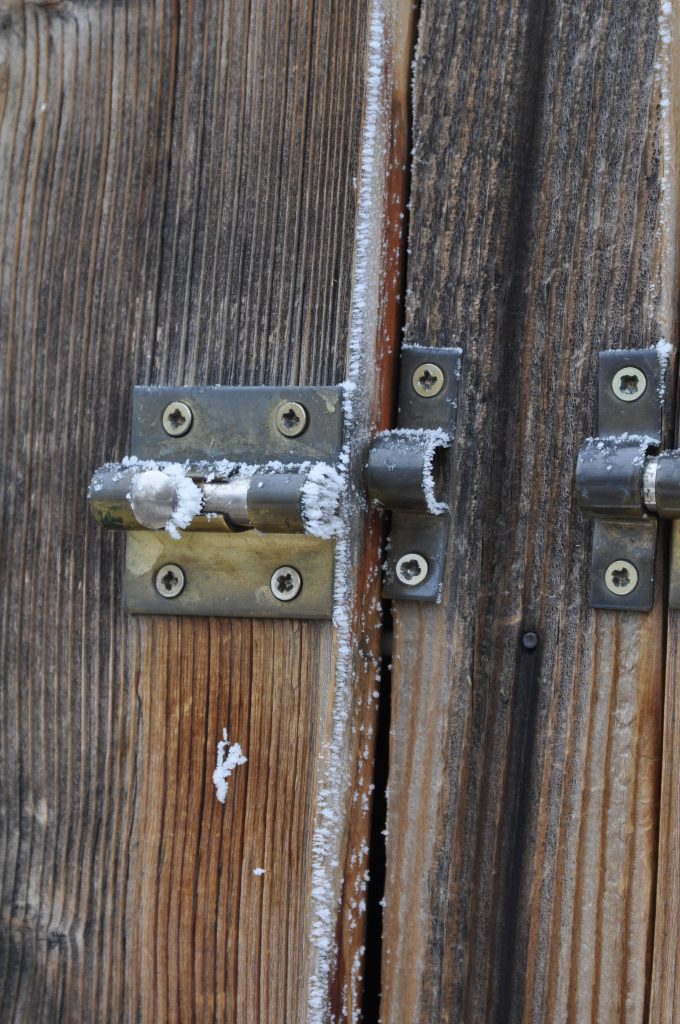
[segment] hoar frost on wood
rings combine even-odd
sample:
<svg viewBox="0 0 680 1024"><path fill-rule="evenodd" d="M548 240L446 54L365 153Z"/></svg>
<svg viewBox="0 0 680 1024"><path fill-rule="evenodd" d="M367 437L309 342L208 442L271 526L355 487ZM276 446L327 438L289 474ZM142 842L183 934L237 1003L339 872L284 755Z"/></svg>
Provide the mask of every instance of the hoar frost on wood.
<svg viewBox="0 0 680 1024"><path fill-rule="evenodd" d="M673 350L671 345L666 339L662 338L655 345L659 362L659 375L660 381L658 389L659 402L662 406L665 400L666 386L666 373L670 356Z"/></svg>
<svg viewBox="0 0 680 1024"><path fill-rule="evenodd" d="M358 471L369 442L368 427L355 412L369 406L363 395L364 381L374 378L374 343L377 331L381 257L385 162L389 144L387 99L384 90L388 43L383 0L373 0L369 20L366 86L358 198L349 339L349 378L344 384L345 446L341 455L339 472L346 480L340 512L342 526L336 533L335 589L333 622L336 628L337 659L334 684L331 740L320 751L317 811L313 836L310 940L315 953L315 970L308 980L308 1024L325 1024L329 1020L328 1003L330 976L337 958L336 923L341 898L338 860L345 821L344 805L351 772L347 747L347 726L350 719L356 643L352 622L354 564L360 555L350 525L362 513L366 502L347 475ZM355 1009L358 1005L358 971L352 963L349 978Z"/></svg>
<svg viewBox="0 0 680 1024"><path fill-rule="evenodd" d="M216 799L224 804L228 789L228 780L236 767L246 763L247 759L243 754L239 743L229 743L226 727L223 731L223 739L217 743L217 763L212 777L216 792Z"/></svg>

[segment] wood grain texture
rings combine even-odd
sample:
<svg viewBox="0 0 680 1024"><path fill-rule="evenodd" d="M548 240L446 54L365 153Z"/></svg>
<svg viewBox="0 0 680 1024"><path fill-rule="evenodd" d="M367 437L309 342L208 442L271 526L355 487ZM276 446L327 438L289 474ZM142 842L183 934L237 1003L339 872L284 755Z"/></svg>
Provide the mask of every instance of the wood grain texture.
<svg viewBox="0 0 680 1024"><path fill-rule="evenodd" d="M84 502L88 479L95 466L124 455L129 434L129 400L132 384L329 384L345 379L367 54L367 8L363 0L201 4L176 0L63 3L0 3L1 357L7 383L3 407L3 535L0 854L3 894L0 933L0 1016L3 1021L301 1021L307 1019L310 976L319 958L310 941L312 842L328 746L335 727L343 742L336 849L329 852L335 910L325 928L341 950L325 994L338 1017L355 1012L361 966L367 834L378 640L375 527L364 545L361 516L354 521L350 616L367 638L355 647L342 718L337 722L336 649L332 624L128 618L121 611L122 539L95 529ZM216 802L211 776L224 726L249 758L232 776L225 808ZM381 408L381 375L371 370L354 404L361 438ZM374 366L373 337L368 337L359 370Z"/></svg>
<svg viewBox="0 0 680 1024"><path fill-rule="evenodd" d="M680 814L678 784L678 740L680 733L678 684L678 654L680 643L677 612L669 612L668 628L667 672L664 714L661 805L659 828L659 850L657 874L657 890L649 1024L660 1024L677 1019L680 1009L680 995L677 981L680 958L680 936L677 916L680 909L680 858L678 854L678 837L680 833ZM673 540L674 558L677 558L677 529Z"/></svg>
<svg viewBox="0 0 680 1024"><path fill-rule="evenodd" d="M677 290L667 262L675 236L663 192L665 119L658 76L658 4L653 0L624 5L612 0L450 3L422 0L415 69L407 340L434 346L459 343L464 349L463 387L455 448L449 561L442 605L423 609L404 604L396 609L382 1012L384 1022L642 1022L648 1008L653 925L663 677L664 601L649 615L594 613L588 605L589 535L573 503L573 473L578 446L594 428L597 349L651 345L675 326ZM534 653L522 647L522 635L533 629L540 638Z"/></svg>

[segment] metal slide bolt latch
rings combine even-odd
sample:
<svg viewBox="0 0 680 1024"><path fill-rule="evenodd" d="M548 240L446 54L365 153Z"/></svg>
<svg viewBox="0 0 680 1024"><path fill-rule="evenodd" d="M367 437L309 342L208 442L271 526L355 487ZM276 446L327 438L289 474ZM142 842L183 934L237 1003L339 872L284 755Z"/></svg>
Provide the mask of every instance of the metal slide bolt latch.
<svg viewBox="0 0 680 1024"><path fill-rule="evenodd" d="M334 540L307 530L304 501L311 469L327 471L329 480L340 480L335 471L341 453L343 393L340 387L300 388L234 387L138 388L133 389L131 456L122 463L105 465L94 476L88 493L92 512L100 525L126 530L125 605L132 612L162 614L313 618L329 618L333 608Z"/></svg>
<svg viewBox="0 0 680 1024"><path fill-rule="evenodd" d="M580 450L576 472L576 498L585 515L593 519L593 541L591 565L591 603L593 607L624 610L650 610L653 602L654 565L658 518L680 518L680 451L659 451L661 438L663 387L666 356L655 349L602 352L599 357L598 392L598 436L587 439Z"/></svg>
<svg viewBox="0 0 680 1024"><path fill-rule="evenodd" d="M343 388L200 387L196 388L134 388L132 415L132 455L119 464L107 464L95 473L88 492L92 511L99 525L126 530L125 600L127 609L136 613L330 618L333 606L336 511L342 486L341 473ZM460 350L408 347L403 350L398 428L378 435L368 455L367 481L370 498L392 513L383 592L385 596L431 601L439 596L448 531L447 508L442 499L446 450L455 436Z"/></svg>
<svg viewBox="0 0 680 1024"><path fill-rule="evenodd" d="M213 517L221 517L229 530L256 529L263 533L305 533L302 509L302 495L307 475L304 471L255 472L220 481L207 481L191 474L179 474L174 470L122 464L103 467L93 478L90 494L90 502L94 516L100 525L152 530L191 528L209 530Z"/></svg>

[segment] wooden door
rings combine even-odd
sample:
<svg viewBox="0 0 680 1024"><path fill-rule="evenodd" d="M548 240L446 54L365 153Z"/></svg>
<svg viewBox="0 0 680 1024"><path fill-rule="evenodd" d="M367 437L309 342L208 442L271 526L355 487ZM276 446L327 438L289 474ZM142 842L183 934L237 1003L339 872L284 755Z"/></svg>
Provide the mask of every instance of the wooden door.
<svg viewBox="0 0 680 1024"><path fill-rule="evenodd" d="M122 544L93 525L86 504L87 482L95 466L126 454L133 384L350 384L352 417L348 459L355 474L375 428L389 425L399 286L397 250L388 280L380 257L383 233L393 241L400 223L383 221L385 178L399 208L406 161L405 93L409 27L398 11L363 3L210 3L134 0L127 2L1 4L2 318L4 505L3 560L10 568L3 591L1 1017L3 1021L293 1021L356 1016L361 991L374 741L380 658L378 555L381 521L356 499L344 543L347 572L336 581L337 622L130 617L121 610ZM217 801L212 776L224 729L248 759L230 778L224 806Z"/></svg>
<svg viewBox="0 0 680 1024"><path fill-rule="evenodd" d="M382 1021L641 1022L651 1018L667 1024L679 1018L673 983L677 958L677 709L675 705L675 617L670 616L666 733L663 739L666 534L660 544L655 607L650 614L592 611L588 600L589 533L574 502L574 464L580 443L595 431L597 351L651 346L677 337L675 74L670 63L675 29L670 4L476 2L457 4L426 0L420 5L415 59L406 338L438 346L459 343L464 351L464 383L450 502L453 511L448 584L439 607L397 606L394 631ZM657 869L661 766L665 780L661 816L666 848Z"/></svg>
<svg viewBox="0 0 680 1024"><path fill-rule="evenodd" d="M663 599L670 538L661 531L655 608L648 614L592 611L588 602L589 533L574 503L573 473L579 444L595 425L596 351L677 340L674 14L656 0L420 0L193 2L186 0L0 2L1 352L4 371L2 587L0 1017L3 1021L284 1022L390 1022L672 1022L676 1016L677 907L676 622ZM347 497L334 622L127 616L122 608L123 538L97 529L86 508L87 483L94 468L127 453L133 384L334 384L347 382ZM463 375L451 476L448 559L441 604L380 603L382 519L363 499L363 469L372 436L393 424L401 327L407 342L463 348ZM234 768L221 804L211 778L224 729L248 760Z"/></svg>

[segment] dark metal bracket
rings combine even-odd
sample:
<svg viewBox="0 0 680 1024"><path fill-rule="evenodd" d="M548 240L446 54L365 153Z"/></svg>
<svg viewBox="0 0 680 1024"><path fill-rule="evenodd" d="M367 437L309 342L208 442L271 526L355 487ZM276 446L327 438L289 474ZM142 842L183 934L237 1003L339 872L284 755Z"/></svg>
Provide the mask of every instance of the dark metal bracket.
<svg viewBox="0 0 680 1024"><path fill-rule="evenodd" d="M403 347L401 358L397 428L379 435L370 451L368 467L368 490L371 497L381 506L391 511L391 525L384 569L383 597L390 599L402 599L434 602L440 598L450 521L447 508L442 499L447 489L447 479L451 463L449 456L456 429L461 361L460 348Z"/></svg>
<svg viewBox="0 0 680 1024"><path fill-rule="evenodd" d="M653 600L657 518L653 513L664 514L657 504L657 482L664 476L665 462L658 477L660 459L656 458L661 439L664 365L656 349L601 352L599 359L598 386L598 436L587 439L579 454L576 473L576 497L585 515L593 519L591 574L591 605L597 608L646 611L652 607Z"/></svg>

